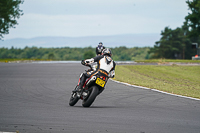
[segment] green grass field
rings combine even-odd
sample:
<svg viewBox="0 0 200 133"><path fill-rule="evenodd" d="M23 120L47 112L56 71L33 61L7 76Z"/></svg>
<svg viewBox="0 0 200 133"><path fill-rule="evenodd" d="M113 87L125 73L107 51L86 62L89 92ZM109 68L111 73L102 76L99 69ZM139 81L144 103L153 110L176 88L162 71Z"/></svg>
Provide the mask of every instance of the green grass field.
<svg viewBox="0 0 200 133"><path fill-rule="evenodd" d="M116 68L116 73L115 80L121 81L124 82L135 85L142 86L163 91L170 93L186 96L197 98L200 98L200 66L185 66L173 65L169 66L157 65L117 65Z"/></svg>
<svg viewBox="0 0 200 133"><path fill-rule="evenodd" d="M200 60L187 60L181 59L183 60L179 59L150 59L146 60L139 60L137 61L138 60L134 61L137 62L152 63L166 63L173 62L176 63L174 62L179 63L200 63Z"/></svg>

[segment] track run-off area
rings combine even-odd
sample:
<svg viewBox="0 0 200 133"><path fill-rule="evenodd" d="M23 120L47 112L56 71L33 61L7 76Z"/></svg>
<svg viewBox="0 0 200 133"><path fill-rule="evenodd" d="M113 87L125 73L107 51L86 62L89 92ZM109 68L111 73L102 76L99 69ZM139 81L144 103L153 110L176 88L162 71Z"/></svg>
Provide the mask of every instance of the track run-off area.
<svg viewBox="0 0 200 133"><path fill-rule="evenodd" d="M58 63L0 63L0 132L38 133L91 133L172 133L200 133L200 101L198 100L175 96L162 93L153 90L136 87L109 80L104 91L98 96L90 108L83 108L80 100L73 108L68 104L71 93L78 81L80 74L88 68L78 63Z"/></svg>

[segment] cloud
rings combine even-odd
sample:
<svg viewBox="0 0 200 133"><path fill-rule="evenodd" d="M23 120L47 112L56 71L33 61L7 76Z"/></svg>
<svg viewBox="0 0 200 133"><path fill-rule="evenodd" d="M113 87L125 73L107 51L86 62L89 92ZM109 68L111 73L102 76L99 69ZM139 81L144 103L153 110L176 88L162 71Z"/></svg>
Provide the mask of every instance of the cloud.
<svg viewBox="0 0 200 133"><path fill-rule="evenodd" d="M29 37L34 36L72 36L70 37L77 36L82 36L109 35L123 34L132 33L159 33L161 28L163 29L163 23L159 19L155 19L142 16L134 15L79 15L51 15L31 14L27 14L23 16L19 22L20 25L17 28L19 32L19 29L21 34L16 34L15 36L17 37L22 36L22 34L28 34L25 36Z"/></svg>
<svg viewBox="0 0 200 133"><path fill-rule="evenodd" d="M24 13L18 21L19 25L17 25L15 29L10 29L10 34L5 36L5 38L14 38L19 37L24 38L28 38L40 36L67 36L71 37L76 36L86 36L107 35L143 33L160 33L166 26L170 26L171 29L181 26L184 21L184 18L187 14L187 6L184 0L180 0L172 1L150 0L95 0L52 0L29 0L24 2L24 3L21 7Z"/></svg>

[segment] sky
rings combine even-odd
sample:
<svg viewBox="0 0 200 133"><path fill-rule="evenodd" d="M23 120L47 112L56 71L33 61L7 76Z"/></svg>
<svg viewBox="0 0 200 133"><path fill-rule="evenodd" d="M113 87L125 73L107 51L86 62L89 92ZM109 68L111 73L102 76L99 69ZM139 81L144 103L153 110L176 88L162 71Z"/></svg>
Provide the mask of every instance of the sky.
<svg viewBox="0 0 200 133"><path fill-rule="evenodd" d="M169 28L174 29L183 25L184 19L189 13L188 6L184 0L24 0L24 3L20 5L20 9L23 10L24 15L18 19L18 25L16 25L16 28L11 28L8 35L4 35L4 40L18 38L31 38L43 36L51 36L74 37L97 36L117 35L124 34L147 34L156 33L160 34L165 27L169 26Z"/></svg>

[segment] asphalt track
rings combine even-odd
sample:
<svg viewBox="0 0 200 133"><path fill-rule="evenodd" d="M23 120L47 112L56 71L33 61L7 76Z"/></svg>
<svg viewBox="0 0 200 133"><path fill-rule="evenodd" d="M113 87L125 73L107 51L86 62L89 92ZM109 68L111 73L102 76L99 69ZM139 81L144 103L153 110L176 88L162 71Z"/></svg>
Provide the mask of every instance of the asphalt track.
<svg viewBox="0 0 200 133"><path fill-rule="evenodd" d="M83 108L80 100L74 107L70 107L68 104L71 92L77 83L80 73L84 71L87 68L75 63L50 63L46 64L32 63L0 63L0 131L26 133L101 133L181 133L200 133L200 101L173 96L149 90L132 87L117 83L110 80L109 81L103 93L99 95L93 104L90 108Z"/></svg>

